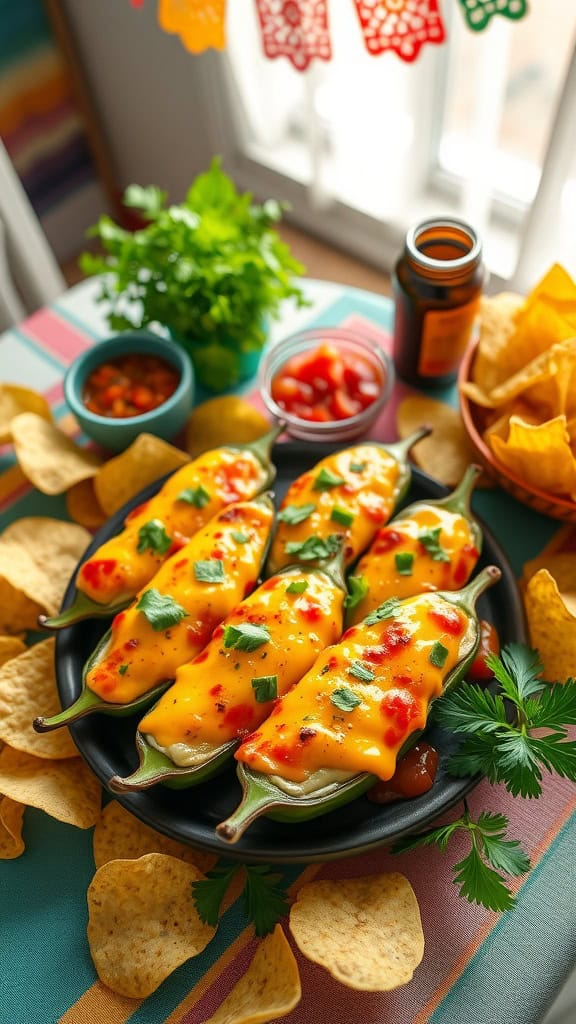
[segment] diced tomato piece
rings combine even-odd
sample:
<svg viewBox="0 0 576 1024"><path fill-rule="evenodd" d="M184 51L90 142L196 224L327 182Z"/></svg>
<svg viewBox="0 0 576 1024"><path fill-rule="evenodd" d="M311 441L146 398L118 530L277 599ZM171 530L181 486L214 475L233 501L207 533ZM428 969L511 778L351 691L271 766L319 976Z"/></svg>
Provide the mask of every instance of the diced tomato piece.
<svg viewBox="0 0 576 1024"><path fill-rule="evenodd" d="M355 415L361 411L362 406L358 401L352 398L343 390L339 388L333 394L329 402L329 408L334 419L340 420L348 418Z"/></svg>

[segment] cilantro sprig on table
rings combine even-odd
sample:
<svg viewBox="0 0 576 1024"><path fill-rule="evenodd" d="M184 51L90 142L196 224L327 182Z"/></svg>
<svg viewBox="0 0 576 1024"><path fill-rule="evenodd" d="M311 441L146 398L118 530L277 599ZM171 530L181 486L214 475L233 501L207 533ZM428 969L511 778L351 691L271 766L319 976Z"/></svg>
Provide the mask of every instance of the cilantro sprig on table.
<svg viewBox="0 0 576 1024"><path fill-rule="evenodd" d="M284 889L280 884L283 875L271 871L269 867L262 865L251 865L243 866L239 864L227 865L223 864L217 866L208 872L205 878L192 883L193 900L198 914L204 923L214 926L218 924L221 905L233 879L239 871L245 872L245 881L241 895L244 913L247 919L254 924L255 934L260 938L273 930L278 920L288 913L288 899Z"/></svg>
<svg viewBox="0 0 576 1024"><path fill-rule="evenodd" d="M512 908L516 901L501 875L519 876L530 870L530 861L519 841L506 839L507 817L502 814L495 814L485 811L480 814L477 821L472 820L466 802L464 812L460 818L446 825L431 829L415 836L410 836L400 839L392 848L392 853L400 853L435 844L444 852L453 836L458 832L467 832L470 839L470 852L454 866L455 875L454 882L460 889L460 894L470 902L480 904L493 911L504 911Z"/></svg>
<svg viewBox="0 0 576 1024"><path fill-rule="evenodd" d="M485 659L501 686L501 693L495 694L479 685L464 683L438 701L434 709L434 720L445 728L464 737L459 749L448 759L448 771L458 777L480 773L486 775L491 783L502 783L512 795L533 798L541 795L542 769L576 782L576 743L567 739L567 725L576 724L576 680L570 679L561 685L544 682L541 677L542 668L537 652L522 644L511 644L503 649L500 656L490 655Z"/></svg>
<svg viewBox="0 0 576 1024"><path fill-rule="evenodd" d="M489 655L486 660L502 690L497 694L479 685L464 683L434 704L433 717L442 726L463 737L460 747L447 761L448 772L457 776L484 774L492 784L503 783L511 795L533 798L540 796L543 769L576 782L576 743L568 739L567 726L576 723L576 681L572 678L563 683L548 683L541 678L542 668L538 653L523 643L508 644L499 655ZM495 911L504 911L514 906L515 899L503 876L516 877L530 870L530 862L519 841L506 839L507 817L484 810L474 822L465 802L464 814L455 821L400 840L391 849L398 853L436 844L444 852L454 833L465 831L470 835L470 851L454 868L454 881L465 898Z"/></svg>

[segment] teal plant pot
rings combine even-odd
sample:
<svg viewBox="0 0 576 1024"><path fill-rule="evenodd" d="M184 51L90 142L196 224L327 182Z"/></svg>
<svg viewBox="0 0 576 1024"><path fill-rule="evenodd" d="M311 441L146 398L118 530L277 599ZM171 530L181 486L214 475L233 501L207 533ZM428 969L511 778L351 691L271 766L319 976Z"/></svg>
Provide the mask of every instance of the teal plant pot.
<svg viewBox="0 0 576 1024"><path fill-rule="evenodd" d="M85 434L106 449L116 452L124 450L142 433L149 433L166 440L172 440L183 429L194 403L195 391L194 370L188 354L172 341L151 332L141 331L125 331L99 342L76 358L67 370L64 380L64 395L68 406ZM151 355L164 359L176 368L180 377L179 385L171 396L156 408L136 416L120 418L102 416L89 411L84 404L83 391L87 377L96 367L109 360L133 353Z"/></svg>
<svg viewBox="0 0 576 1024"><path fill-rule="evenodd" d="M214 381L208 381L204 372L201 359L203 354L210 346L201 342L199 343L177 334L168 325L166 329L170 338L186 352L194 367L196 379L200 390L209 393L220 393L231 390L257 376L262 356L265 346L265 341L261 349L239 352L222 344L223 356L224 361L227 355L232 354L236 356L238 361L237 372L232 376L230 369L223 360L223 380L222 386ZM261 322L266 339L269 331L269 318L265 317ZM211 372L215 366L217 378L217 361L211 367ZM198 398L203 397L199 393Z"/></svg>

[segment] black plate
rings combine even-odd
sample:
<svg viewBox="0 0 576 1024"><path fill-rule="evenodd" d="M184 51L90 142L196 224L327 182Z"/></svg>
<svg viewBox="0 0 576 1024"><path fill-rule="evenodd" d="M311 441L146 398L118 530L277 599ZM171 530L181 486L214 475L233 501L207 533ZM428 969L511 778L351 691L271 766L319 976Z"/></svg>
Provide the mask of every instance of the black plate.
<svg viewBox="0 0 576 1024"><path fill-rule="evenodd" d="M440 752L438 770L433 790L422 797L379 806L362 797L341 809L302 824L284 824L262 818L255 822L237 844L230 846L216 837L215 826L229 815L240 800L240 788L233 765L214 780L188 789L176 790L160 785L139 793L117 795L118 801L143 821L171 837L226 856L254 862L303 862L332 859L358 853L389 842L405 833L422 828L463 798L479 782L479 778L454 779L446 774L446 759L457 746L456 738L434 726L425 737ZM105 786L112 775L127 776L138 764L134 738L139 715L119 719L97 713L79 721L70 728L80 752ZM488 528L481 522L484 533L484 547L479 567L495 563L502 571L502 580L479 599L479 615L496 624L502 644L526 640L523 610L511 565ZM56 658L58 685L63 706L68 707L80 692L82 667L109 623L105 620L90 620L65 629L56 637ZM278 472L276 492L280 500L290 483L335 447L287 443L276 446L274 457ZM147 487L99 530L83 558L90 556L98 546L119 531L129 510L155 494L163 480ZM440 497L447 493L445 488L414 467L411 488L404 504L417 500ZM75 587L71 582L62 607L69 607L75 595Z"/></svg>

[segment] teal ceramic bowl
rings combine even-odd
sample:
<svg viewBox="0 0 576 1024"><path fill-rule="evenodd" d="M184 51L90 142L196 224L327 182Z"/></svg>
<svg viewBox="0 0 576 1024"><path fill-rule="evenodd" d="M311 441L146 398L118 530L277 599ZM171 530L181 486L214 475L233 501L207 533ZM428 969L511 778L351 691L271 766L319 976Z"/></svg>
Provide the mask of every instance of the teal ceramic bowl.
<svg viewBox="0 0 576 1024"><path fill-rule="evenodd" d="M142 331L127 331L98 342L91 348L75 359L67 371L64 380L64 395L68 406L85 434L106 449L116 452L124 450L142 433L153 434L165 440L172 440L183 428L193 405L195 388L192 364L186 353L173 342L150 332ZM96 414L86 408L83 399L84 386L88 376L98 365L125 355L134 353L159 357L170 363L179 372L180 380L174 393L158 407L142 414L123 418L114 418Z"/></svg>

